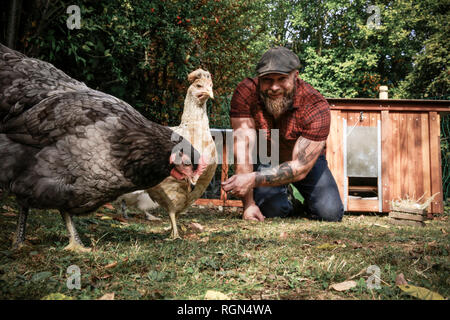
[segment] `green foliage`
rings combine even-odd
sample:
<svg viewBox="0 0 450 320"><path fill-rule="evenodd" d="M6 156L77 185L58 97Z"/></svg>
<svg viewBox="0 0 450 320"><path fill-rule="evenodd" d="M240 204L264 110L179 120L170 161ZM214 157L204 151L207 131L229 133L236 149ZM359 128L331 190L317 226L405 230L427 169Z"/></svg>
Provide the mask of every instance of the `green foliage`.
<svg viewBox="0 0 450 320"><path fill-rule="evenodd" d="M254 67L262 52L274 45L288 45L297 53L302 64L301 76L327 97L377 97L379 85L389 85L391 98L417 98L447 96L450 79L448 66L449 42L448 1L434 0L378 0L374 1L360 0L349 1L341 0L316 1L300 0L289 1L273 0L254 1L238 0L151 1L137 0L100 1L80 0L76 3L81 7L81 29L68 30L66 8L73 3L66 0L50 1L47 6L36 0L31 2L30 10L22 14L22 34L19 38L24 52L51 62L75 78L85 82L92 87L112 94L130 103L150 119L166 125L177 125L181 116L189 72L201 67L210 71L214 80L215 100L208 103L211 127L229 127L229 103L235 87L244 77L253 76ZM368 10L370 4L380 8L380 25L372 29L368 23L375 13Z"/></svg>
<svg viewBox="0 0 450 320"><path fill-rule="evenodd" d="M89 86L112 94L130 103L151 119L164 124L177 124L182 112L187 84L187 74L199 67L207 69L212 73L216 87L216 100L209 104L212 125L226 126L229 96L237 82L246 74L253 65L256 55L249 44L261 34L262 28L252 28L257 16L252 14L259 7L259 3L240 0L206 1L132 1L124 0L109 2L83 0L78 2L81 10L81 29L69 30L66 26L67 15L64 10L73 2L61 1L51 3L55 12L51 20L43 31L35 21L30 22L36 27L22 40L26 52L55 64L73 77L86 82ZM34 18L39 19L39 14Z"/></svg>

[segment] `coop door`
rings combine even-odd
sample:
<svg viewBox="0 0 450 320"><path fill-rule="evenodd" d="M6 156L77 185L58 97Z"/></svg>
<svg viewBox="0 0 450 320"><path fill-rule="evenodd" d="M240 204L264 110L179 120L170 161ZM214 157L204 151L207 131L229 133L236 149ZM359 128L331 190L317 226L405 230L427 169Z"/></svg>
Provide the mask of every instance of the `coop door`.
<svg viewBox="0 0 450 320"><path fill-rule="evenodd" d="M378 146L377 127L347 127L347 173L348 177L369 178L378 178Z"/></svg>
<svg viewBox="0 0 450 320"><path fill-rule="evenodd" d="M349 211L359 211L358 208L362 211L381 211L381 138L380 121L376 127L370 126L347 126L344 121L344 136L345 144L344 156L345 188L346 200L344 204Z"/></svg>

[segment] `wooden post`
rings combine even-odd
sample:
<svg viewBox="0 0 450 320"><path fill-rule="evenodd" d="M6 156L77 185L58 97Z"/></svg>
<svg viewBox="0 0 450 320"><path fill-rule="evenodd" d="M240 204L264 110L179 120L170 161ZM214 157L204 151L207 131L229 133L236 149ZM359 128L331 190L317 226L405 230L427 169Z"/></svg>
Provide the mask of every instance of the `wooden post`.
<svg viewBox="0 0 450 320"><path fill-rule="evenodd" d="M221 179L221 183L228 179L228 174L229 166L227 160L228 155L227 154L227 147L226 143L227 139L223 136L222 153L222 162ZM220 195L221 193L220 199L224 202L224 206L227 200L227 194L221 187L220 190Z"/></svg>
<svg viewBox="0 0 450 320"><path fill-rule="evenodd" d="M431 186L431 191L432 195L439 193L434 199L431 206L431 213L443 213L443 192L442 183L441 160L440 135L440 115L436 112L429 112L430 148Z"/></svg>
<svg viewBox="0 0 450 320"><path fill-rule="evenodd" d="M382 211L386 212L390 211L390 202L392 199L391 193L392 173L393 166L392 145L392 133L391 122L388 110L382 110L381 113L381 132L382 166L381 178L382 180L382 190L377 191L382 194L383 203L382 206Z"/></svg>

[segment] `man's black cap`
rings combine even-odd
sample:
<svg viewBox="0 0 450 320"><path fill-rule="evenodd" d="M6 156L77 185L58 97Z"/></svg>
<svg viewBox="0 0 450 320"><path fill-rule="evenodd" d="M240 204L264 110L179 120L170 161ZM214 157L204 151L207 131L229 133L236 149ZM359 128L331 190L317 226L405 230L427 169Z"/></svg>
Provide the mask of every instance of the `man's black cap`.
<svg viewBox="0 0 450 320"><path fill-rule="evenodd" d="M279 47L272 48L265 52L262 56L256 67L256 71L259 77L271 73L289 74L292 71L300 67L300 62L298 56L293 52L287 48L279 46Z"/></svg>

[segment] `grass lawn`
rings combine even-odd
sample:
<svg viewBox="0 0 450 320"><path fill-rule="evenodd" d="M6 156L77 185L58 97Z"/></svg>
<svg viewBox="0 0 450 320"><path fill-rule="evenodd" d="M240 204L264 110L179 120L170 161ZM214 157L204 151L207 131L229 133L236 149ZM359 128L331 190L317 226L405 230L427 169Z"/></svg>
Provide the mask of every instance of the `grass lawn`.
<svg viewBox="0 0 450 320"><path fill-rule="evenodd" d="M120 221L115 210L103 208L90 216L74 218L83 242L94 249L91 253L76 254L62 250L68 243L67 232L57 211L32 210L29 216L26 240L27 245L18 252L9 251L16 225L17 207L11 197L0 202L0 299L42 299L50 294L61 293L74 299L97 299L108 293L114 293L116 299L203 299L208 290L218 291L233 299L413 299L395 285L396 276L402 272L409 284L426 288L448 299L450 295L449 224L447 207L446 213L427 223L425 228L393 226L386 216L368 215L346 215L341 223L330 223L298 219L268 219L263 223L242 221L239 213L226 209L193 207L178 219L182 240L168 241L170 226L168 216L161 208L154 214L164 219L160 222L146 222L141 214L132 215L128 222ZM67 270L70 265L79 266L81 274L81 289L68 289L66 283L69 276ZM379 289L369 289L366 284L374 277L366 269L372 265L379 267L381 280ZM357 282L357 286L344 291L331 290L330 285L352 279ZM190 225L194 221L204 227L203 231L194 230Z"/></svg>

